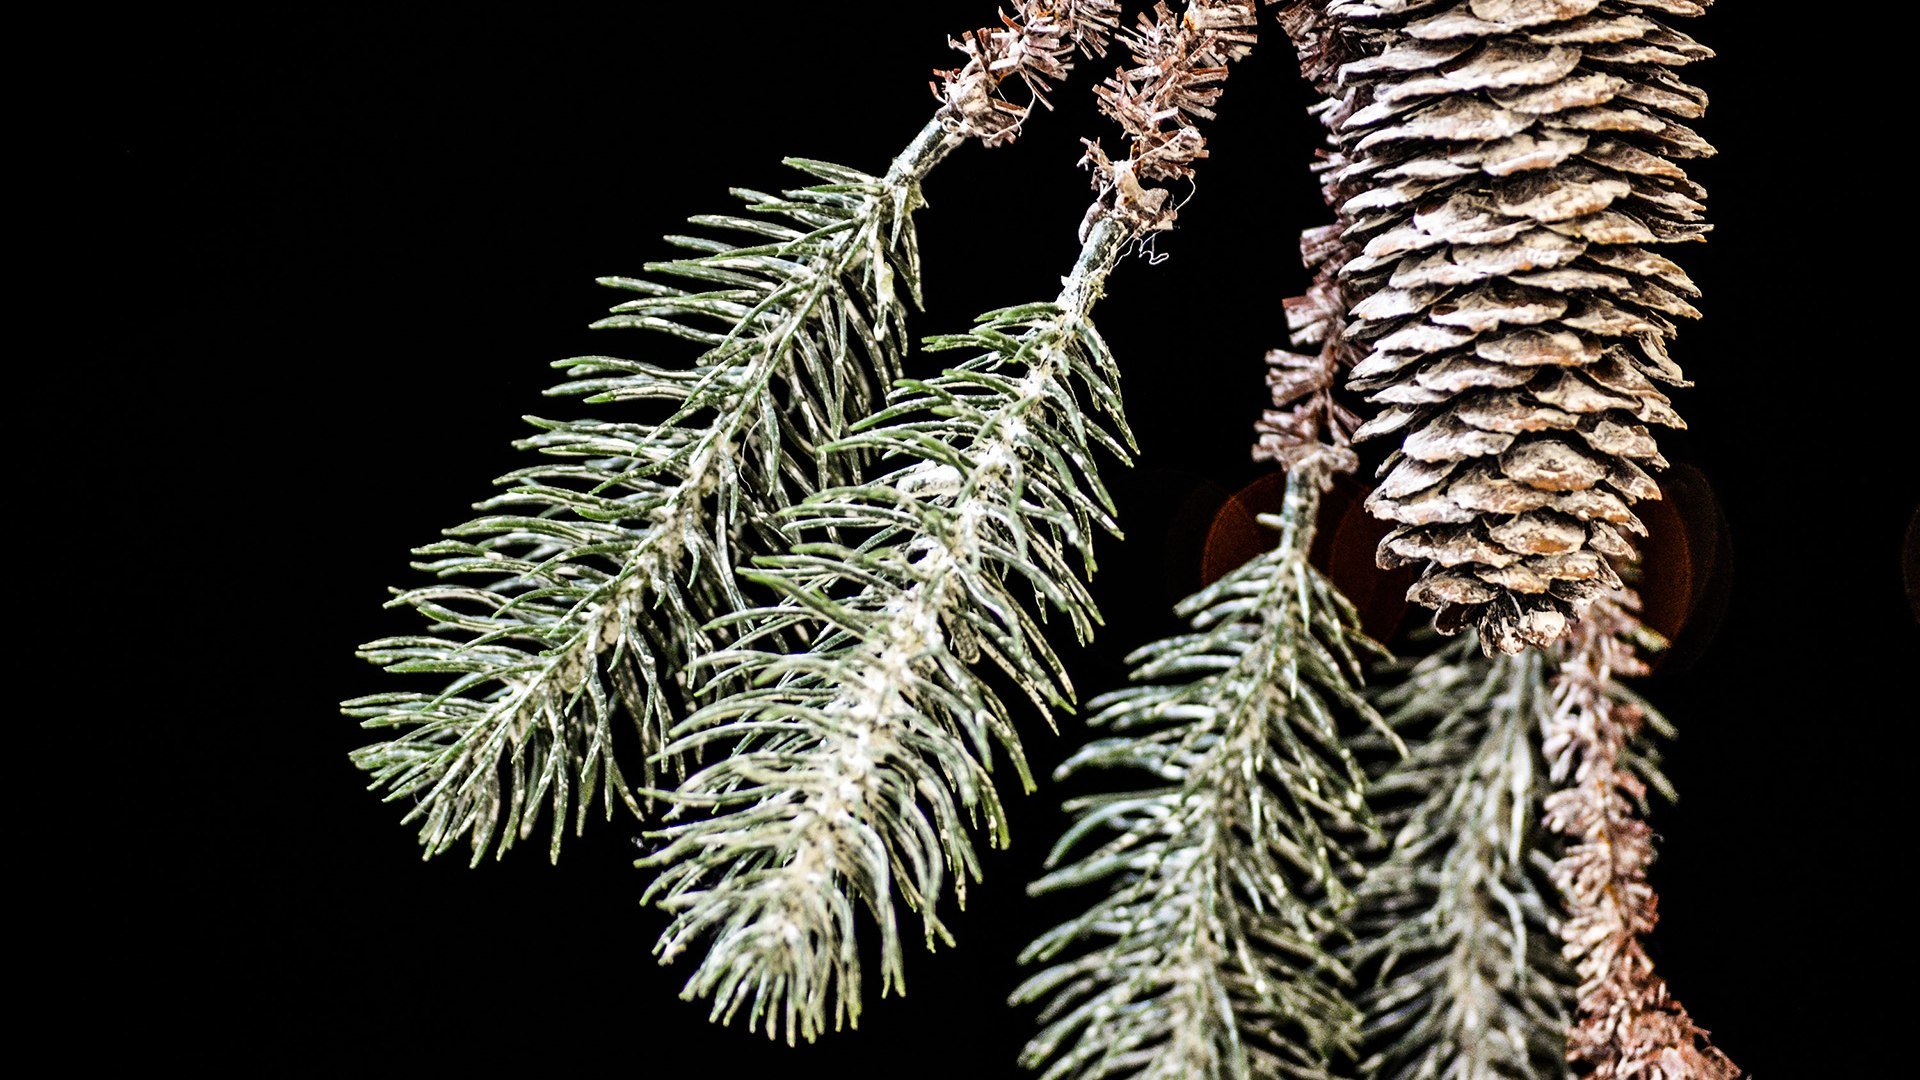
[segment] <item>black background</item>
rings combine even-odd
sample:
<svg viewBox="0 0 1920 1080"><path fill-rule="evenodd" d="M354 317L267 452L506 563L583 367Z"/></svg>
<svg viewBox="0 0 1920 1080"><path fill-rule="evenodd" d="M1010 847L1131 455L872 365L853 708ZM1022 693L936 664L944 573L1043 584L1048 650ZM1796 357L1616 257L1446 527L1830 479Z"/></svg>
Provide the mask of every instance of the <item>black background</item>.
<svg viewBox="0 0 1920 1080"><path fill-rule="evenodd" d="M72 741L45 768L68 797L37 808L86 870L65 879L50 1002L103 1031L75 1052L293 1073L347 1060L380 1072L404 1063L609 1062L639 1076L681 1061L723 1077L772 1066L850 1075L1009 1076L1032 1017L1005 1007L1019 947L1068 909L1021 893L1058 826L1059 787L1014 800L1016 846L986 857L987 881L949 922L962 947L910 957L908 998L870 1001L861 1030L795 1050L708 1024L648 954L663 918L639 906L631 821L594 829L550 867L535 844L473 871L457 855L423 864L397 810L366 793L346 754L363 738L334 703L385 684L352 655L358 642L414 624L380 608L386 585L413 583L405 552L457 519L514 460L521 413L548 411L549 361L584 352L660 355L663 340L583 327L616 298L591 279L639 270L686 215L729 208L727 187L789 184L779 156L799 153L877 171L928 115L927 70L950 63L943 38L990 15L983 0L862 0L825 5L589 5L347 14L303 8L216 15L166 9L90 28L60 90L75 148L50 175L79 206L62 239L96 305L70 332L89 373L26 403L46 416L95 420L63 445L101 459L56 565L108 570L60 593L85 614L59 641L98 658L58 712ZM1713 242L1679 253L1706 291L1704 322L1684 329L1676 356L1700 385L1678 398L1693 427L1667 450L1717 491L1731 548L1725 611L1648 690L1684 730L1669 762L1683 801L1660 810L1661 972L1732 1057L1763 1078L1845 1075L1892 1060L1896 1003L1869 976L1905 946L1906 904L1891 877L1913 846L1901 804L1917 637L1901 586L1901 539L1914 508L1913 442L1887 389L1912 352L1867 340L1847 233L1887 228L1835 193L1863 159L1832 98L1780 73L1807 30L1732 3L1686 28L1723 54L1694 71L1716 102L1701 129L1723 152L1697 171L1712 192ZM1293 236L1324 217L1304 163L1318 136L1283 38L1269 27L1262 50L1234 75L1194 199L1159 249L1169 261L1122 265L1100 316L1125 368L1140 465L1112 472L1130 541L1106 544L1096 588L1111 621L1096 647L1073 655L1082 687L1113 686L1124 652L1171 627L1167 606L1197 582L1199 530L1227 494L1260 474L1245 452L1261 397L1261 353L1284 337L1280 301L1304 285ZM964 148L933 176L921 218L930 332L963 326L978 309L1053 295L1087 194L1076 138L1111 133L1083 92L1096 63L1009 149ZM1060 738L1032 729L1035 765L1049 769L1082 735L1072 720ZM1852 61L1821 61L1810 76L1831 81Z"/></svg>

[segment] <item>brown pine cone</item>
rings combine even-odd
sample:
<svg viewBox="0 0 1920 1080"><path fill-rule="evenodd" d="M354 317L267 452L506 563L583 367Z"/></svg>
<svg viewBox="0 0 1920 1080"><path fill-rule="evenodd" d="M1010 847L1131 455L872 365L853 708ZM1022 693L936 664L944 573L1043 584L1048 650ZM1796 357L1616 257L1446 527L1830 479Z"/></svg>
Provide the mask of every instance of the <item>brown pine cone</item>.
<svg viewBox="0 0 1920 1080"><path fill-rule="evenodd" d="M1593 598L1620 585L1607 557L1632 556L1631 534L1646 534L1632 504L1660 496L1648 470L1665 467L1649 425L1684 427L1661 386L1688 386L1667 352L1677 317L1697 317L1694 283L1655 246L1703 239L1701 191L1676 163L1713 152L1685 122L1702 114L1706 96L1677 77L1676 69L1711 52L1656 17L1698 14L1709 0L1330 0L1326 12L1380 48L1338 72L1348 108L1329 115L1345 166L1338 181L1365 188L1341 208L1361 253L1344 265L1342 291L1352 303L1346 338L1367 353L1348 384L1384 408L1355 437L1401 435L1368 508L1396 525L1377 551L1382 567L1425 564L1408 598L1437 609L1436 624L1448 633L1476 623L1485 647L1511 653L1556 641Z"/></svg>

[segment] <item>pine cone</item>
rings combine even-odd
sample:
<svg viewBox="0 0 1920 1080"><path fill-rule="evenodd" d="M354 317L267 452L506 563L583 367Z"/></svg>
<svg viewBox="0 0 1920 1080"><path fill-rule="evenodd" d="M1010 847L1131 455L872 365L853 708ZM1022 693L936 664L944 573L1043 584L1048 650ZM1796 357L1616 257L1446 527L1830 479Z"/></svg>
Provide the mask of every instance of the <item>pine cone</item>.
<svg viewBox="0 0 1920 1080"><path fill-rule="evenodd" d="M1684 426L1659 385L1688 386L1667 352L1677 317L1698 317L1685 297L1699 293L1683 271L1652 246L1703 239L1701 191L1675 162L1713 152L1684 121L1702 115L1706 97L1673 72L1711 52L1653 16L1698 14L1710 0L1331 0L1326 13L1380 48L1339 70L1348 108L1329 117L1346 166L1337 180L1366 189L1343 205L1349 239L1364 246L1342 271L1350 341L1370 351L1348 384L1384 407L1355 437L1402 433L1368 507L1397 526L1380 544L1379 565L1426 564L1408 599L1438 609L1436 625L1449 634L1476 623L1485 647L1509 653L1556 641L1593 598L1620 585L1607 557L1632 556L1628 534L1646 534L1631 505L1660 495L1647 470L1665 466L1648 425Z"/></svg>

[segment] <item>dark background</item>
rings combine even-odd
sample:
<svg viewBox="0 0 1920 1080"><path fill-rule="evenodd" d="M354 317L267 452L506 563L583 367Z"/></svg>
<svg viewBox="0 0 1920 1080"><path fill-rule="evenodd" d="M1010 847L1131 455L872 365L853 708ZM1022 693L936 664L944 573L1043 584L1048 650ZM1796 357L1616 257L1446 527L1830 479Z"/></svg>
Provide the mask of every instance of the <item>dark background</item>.
<svg viewBox="0 0 1920 1080"><path fill-rule="evenodd" d="M350 1059L381 1073L409 1059L470 1065L603 1060L638 1075L679 1060L724 1077L772 1066L847 1075L1010 1076L1032 1017L1006 1008L1018 948L1069 909L1021 893L1060 824L1058 787L1012 801L1018 833L952 926L962 947L909 958L909 998L870 1001L861 1030L796 1050L709 1025L648 952L664 920L639 906L631 821L594 829L550 867L536 844L472 871L455 855L429 863L346 759L363 738L334 703L385 685L353 647L413 621L380 608L386 586L413 582L406 551L455 521L511 466L522 413L548 410L549 361L583 352L660 355L664 339L583 328L616 298L594 276L638 271L686 215L728 209L727 187L791 184L777 159L796 153L878 171L930 113L927 70L951 63L943 38L991 15L984 0L861 0L827 5L584 5L356 14L297 7L220 16L169 9L73 30L84 58L60 87L72 151L49 176L84 212L61 221L94 307L68 330L88 373L21 403L48 418L89 420L58 445L101 458L61 540L61 567L106 567L78 589L44 575L84 616L63 638L98 656L66 699L65 750L37 766L65 795L40 809L85 868L53 890L73 930L50 934L49 1007L99 1022L76 1053L292 1072ZM1831 97L1778 73L1808 35L1753 4L1728 4L1687 28L1723 55L1693 71L1716 101L1702 128L1723 154L1699 168L1718 228L1711 244L1679 253L1706 293L1704 322L1684 329L1676 356L1700 385L1677 401L1692 425L1667 451L1716 493L1725 520L1692 629L1647 691L1683 728L1669 761L1683 801L1661 809L1659 964L1680 998L1738 1062L1763 1078L1848 1075L1891 1060L1895 1002L1870 977L1904 941L1907 904L1892 879L1912 845L1901 803L1918 638L1901 585L1901 540L1915 505L1912 438L1888 389L1913 350L1868 340L1899 313L1869 314L1846 237L1893 227L1842 197L1835 178L1871 162ZM1172 627L1166 607L1198 581L1201 531L1227 495L1263 473L1246 458L1265 351L1284 339L1280 301L1304 285L1293 236L1325 216L1303 163L1319 137L1283 38L1268 27L1263 49L1234 75L1193 200L1159 248L1168 262L1123 264L1099 316L1124 365L1140 465L1111 472L1130 541L1106 544L1096 588L1111 621L1096 647L1073 656L1082 687L1114 686L1125 651ZM918 330L957 329L983 308L1054 295L1087 195L1076 138L1111 132L1084 94L1097 62L1009 149L964 148L932 177L921 217L929 308ZM1029 751L1044 771L1082 738L1072 722L1059 738L1033 727ZM1705 497L1689 499L1696 532L1715 521Z"/></svg>

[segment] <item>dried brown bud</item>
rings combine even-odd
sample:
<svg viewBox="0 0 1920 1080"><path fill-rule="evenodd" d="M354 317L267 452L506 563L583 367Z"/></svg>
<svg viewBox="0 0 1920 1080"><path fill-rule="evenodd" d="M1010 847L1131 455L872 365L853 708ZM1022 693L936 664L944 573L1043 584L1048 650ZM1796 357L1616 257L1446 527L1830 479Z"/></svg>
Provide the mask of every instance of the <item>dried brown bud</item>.
<svg viewBox="0 0 1920 1080"><path fill-rule="evenodd" d="M1075 51L1090 56L1102 56L1114 34L1120 11L1118 0L1029 0L1018 5L1018 15L1001 14L1001 26L971 31L949 42L968 58L960 68L935 72L934 95L943 102L939 115L950 131L979 139L988 146L1000 145L1016 139L1034 101L1050 108L1047 91L1068 75ZM1023 83L1031 100L1024 104L1003 97L1002 87L1016 77Z"/></svg>
<svg viewBox="0 0 1920 1080"><path fill-rule="evenodd" d="M1162 0L1130 30L1118 35L1132 58L1132 66L1120 69L1095 90L1103 111L1121 125L1129 140L1127 160L1113 161L1092 141L1082 162L1092 167L1094 188L1101 194L1094 214L1105 213L1118 217L1136 234L1170 228L1176 211L1165 189L1149 188L1145 184L1192 177L1194 163L1207 156L1205 139L1195 125L1212 117L1230 61L1243 57L1252 47L1257 16L1256 0L1197 0L1177 17Z"/></svg>

